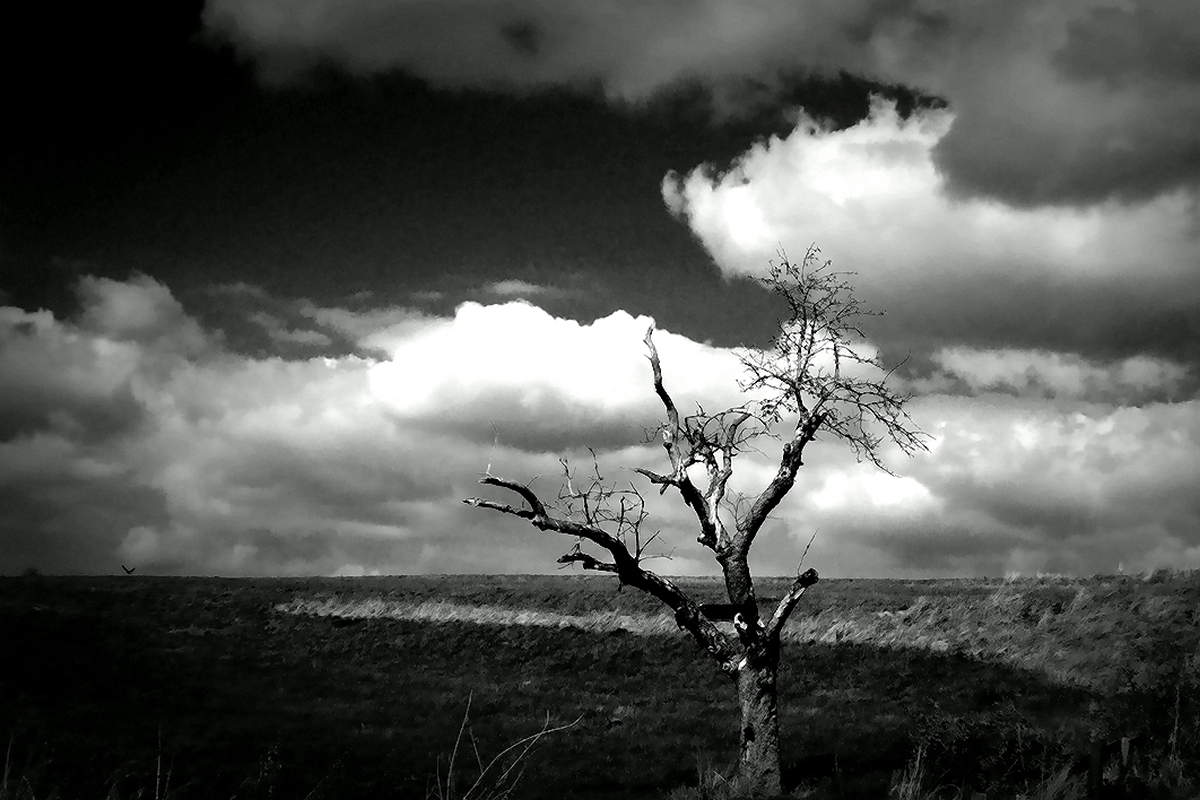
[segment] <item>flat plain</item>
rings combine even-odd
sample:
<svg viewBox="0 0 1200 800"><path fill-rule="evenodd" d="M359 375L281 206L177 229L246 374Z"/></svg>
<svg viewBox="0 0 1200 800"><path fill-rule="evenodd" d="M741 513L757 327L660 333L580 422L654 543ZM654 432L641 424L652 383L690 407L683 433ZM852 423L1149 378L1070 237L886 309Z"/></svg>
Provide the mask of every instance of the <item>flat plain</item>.
<svg viewBox="0 0 1200 800"><path fill-rule="evenodd" d="M477 751L484 760L545 725L574 725L541 739L525 759L516 798L663 798L707 770L726 771L736 754L736 708L733 687L651 599L618 586L610 576L554 575L259 579L34 576L0 579L0 747L7 747L4 798L422 798L436 794L465 718L469 721L454 761L459 793L473 780ZM1200 754L1200 573L1159 572L1151 575L918 581L824 580L805 596L786 634L780 687L785 772L798 797L883 798L919 749L929 788L1015 798L1057 771L1086 761L1090 742L1129 740L1140 759L1130 770L1148 795L1165 791L1164 763L1195 776ZM679 579L701 601L718 601L721 587L712 579ZM787 578L759 581L759 599L766 604L786 591Z"/></svg>

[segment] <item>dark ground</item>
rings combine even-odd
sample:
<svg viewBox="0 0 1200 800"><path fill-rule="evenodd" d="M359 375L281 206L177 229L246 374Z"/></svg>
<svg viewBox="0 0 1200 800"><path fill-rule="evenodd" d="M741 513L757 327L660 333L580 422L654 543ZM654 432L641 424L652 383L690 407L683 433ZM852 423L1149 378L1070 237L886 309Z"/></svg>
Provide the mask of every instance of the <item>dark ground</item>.
<svg viewBox="0 0 1200 800"><path fill-rule="evenodd" d="M688 638L536 627L307 616L280 612L276 605L311 595L413 601L435 597L537 608L581 608L594 601L644 613L656 608L631 592L579 578L210 579L209 578L0 578L0 735L8 744L9 798L19 777L35 797L298 798L425 797L446 765L470 698L470 729L485 760L513 741L550 724L578 723L541 741L528 758L518 798L659 798L672 788L695 780L699 767L727 768L736 754L734 693ZM933 783L1012 792L1082 752L1098 688L1053 681L1044 673L952 648L942 653L850 642L785 644L781 688L784 759L791 779L815 788L817 797L884 797L894 776L924 742ZM810 613L835 605L910 602L920 583L835 582L821 583ZM1172 691L1138 691L1136 707L1157 728L1169 728ZM457 760L465 779L475 758L464 743ZM1181 607L1200 614L1200 591L1182 596Z"/></svg>

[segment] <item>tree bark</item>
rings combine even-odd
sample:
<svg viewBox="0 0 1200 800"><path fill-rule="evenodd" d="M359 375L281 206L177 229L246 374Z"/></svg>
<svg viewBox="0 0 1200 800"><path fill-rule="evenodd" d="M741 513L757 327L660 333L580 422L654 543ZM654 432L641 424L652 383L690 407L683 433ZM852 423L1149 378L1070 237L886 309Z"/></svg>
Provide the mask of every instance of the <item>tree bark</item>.
<svg viewBox="0 0 1200 800"><path fill-rule="evenodd" d="M757 798L770 798L782 795L781 765L779 747L779 728L777 690L778 652L777 648L768 648L771 652L760 654L753 664L749 659L738 673L737 681L741 714L741 743L738 767L738 785L742 796Z"/></svg>
<svg viewBox="0 0 1200 800"><path fill-rule="evenodd" d="M722 566L727 596L731 604L737 605L743 615L743 623L737 630L744 645L749 646L756 641L759 633L759 611L755 594L752 576L748 567L746 554L735 541L731 552L727 551L719 553L718 560Z"/></svg>

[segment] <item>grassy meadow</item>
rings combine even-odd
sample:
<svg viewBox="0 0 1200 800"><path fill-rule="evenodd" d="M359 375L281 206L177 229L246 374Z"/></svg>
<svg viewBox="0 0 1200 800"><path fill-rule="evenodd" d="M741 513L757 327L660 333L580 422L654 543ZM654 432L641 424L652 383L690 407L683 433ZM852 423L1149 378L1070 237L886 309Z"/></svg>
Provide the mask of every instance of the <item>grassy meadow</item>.
<svg viewBox="0 0 1200 800"><path fill-rule="evenodd" d="M736 753L736 704L732 687L653 601L601 575L323 579L99 578L0 578L0 747L7 748L0 798L421 798L464 794L482 762L544 726L574 725L540 740L520 764L525 773L513 798L665 798L707 770L726 771ZM781 690L784 762L797 797L881 798L911 790L915 754L921 752L922 788L904 797L1029 796L1060 770L1078 785L1091 740L1132 743L1124 776L1105 761L1111 796L1197 797L1200 767L1200 573L1159 573L1146 576L915 581L827 580L806 594L785 637ZM681 579L699 599L718 601L721 587L710 579ZM760 599L779 597L787 580L760 582ZM454 787L444 781L456 741ZM458 737L469 702L469 727Z"/></svg>

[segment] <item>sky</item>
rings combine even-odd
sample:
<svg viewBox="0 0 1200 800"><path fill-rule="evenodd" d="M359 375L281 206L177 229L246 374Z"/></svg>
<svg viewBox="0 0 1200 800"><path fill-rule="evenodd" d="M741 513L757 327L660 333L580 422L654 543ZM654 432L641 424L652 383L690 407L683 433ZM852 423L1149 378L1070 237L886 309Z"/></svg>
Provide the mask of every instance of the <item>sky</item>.
<svg viewBox="0 0 1200 800"><path fill-rule="evenodd" d="M879 354L930 447L913 458L885 450L889 475L824 439L811 447L794 489L757 539L751 565L762 574L791 575L811 538L806 564L827 576L908 578L1200 568L1200 19L1189 0L748 0L734 4L713 0L223 0L130 3L33 10L0 33L6 79L0 199L0 572L274 575L555 572L571 540L459 502L476 494L506 499L476 481L487 470L557 495L562 457L586 472L593 451L607 481L644 488L663 557L647 565L666 574L716 574L680 501L639 484L632 467L665 470L663 451L645 435L660 417L642 337L653 322L667 386L682 409L739 405L742 348L767 348L783 308L757 281L781 253L800 259L810 245L851 277L862 302L886 314L865 320L866 347ZM738 457L733 489L753 494L771 479L778 441Z"/></svg>

